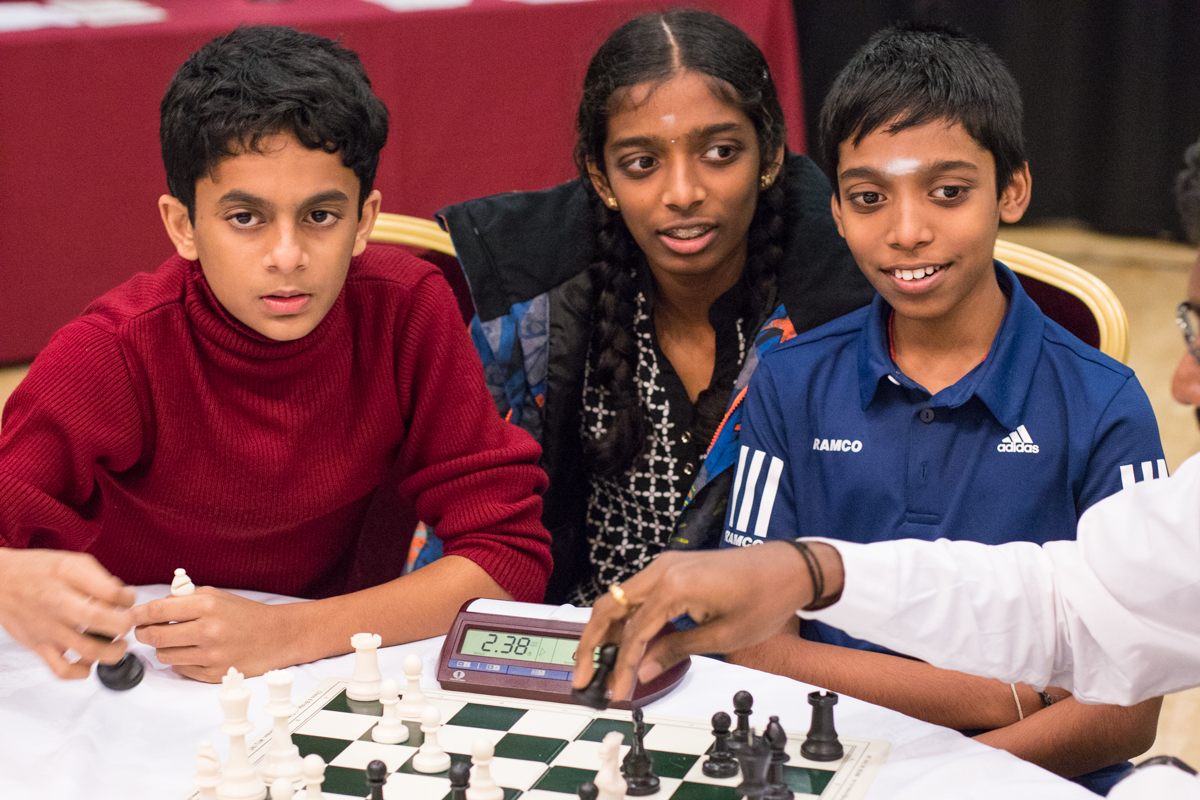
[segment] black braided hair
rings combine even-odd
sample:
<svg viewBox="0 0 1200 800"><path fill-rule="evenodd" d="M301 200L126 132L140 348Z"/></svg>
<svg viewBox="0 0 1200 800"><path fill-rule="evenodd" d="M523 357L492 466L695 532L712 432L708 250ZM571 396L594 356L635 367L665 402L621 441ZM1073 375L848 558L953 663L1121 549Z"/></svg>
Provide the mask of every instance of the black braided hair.
<svg viewBox="0 0 1200 800"><path fill-rule="evenodd" d="M706 77L713 92L745 113L755 127L762 165L770 164L786 147L786 129L775 86L761 51L740 29L715 14L687 9L638 16L611 34L589 63L577 118L576 164L590 197L596 246L589 269L594 300L589 354L592 385L604 392L606 406L617 414L602 437L585 439L585 456L593 473L612 477L630 470L641 454L649 430L637 387L637 343L633 332L639 270L646 268L645 259L618 212L609 209L591 186L588 164L605 171L603 150L615 93L644 82L664 83L683 71L692 71ZM775 286L786 237L783 184L786 177L782 169L773 186L761 193L749 231L745 272L752 302L746 318L754 325L749 337L775 305ZM715 366L714 373L728 379L715 382L696 399L692 429L693 439L705 446L718 425L728 403L734 376Z"/></svg>
<svg viewBox="0 0 1200 800"><path fill-rule="evenodd" d="M1185 168L1177 175L1175 188L1178 208L1187 238L1193 244L1200 244L1200 140L1187 149L1184 156Z"/></svg>

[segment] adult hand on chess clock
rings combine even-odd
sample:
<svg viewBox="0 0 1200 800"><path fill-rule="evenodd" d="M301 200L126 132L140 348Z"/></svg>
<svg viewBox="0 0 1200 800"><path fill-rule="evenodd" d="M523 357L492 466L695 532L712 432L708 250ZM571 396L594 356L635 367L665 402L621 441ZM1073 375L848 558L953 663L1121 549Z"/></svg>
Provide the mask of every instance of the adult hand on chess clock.
<svg viewBox="0 0 1200 800"><path fill-rule="evenodd" d="M632 684L635 668L640 682L650 681L688 655L730 652L754 645L775 634L796 611L814 603L813 573L816 569L825 581L821 601L839 596L843 580L841 557L832 546L818 541L806 544L815 561L811 566L793 543L777 541L745 548L695 552L667 551L656 558L647 568L595 602L591 619L582 634L577 652L590 653L602 643L618 643L621 651L608 685L612 697L625 697ZM698 623L696 629L672 633L648 644L667 622L685 614ZM576 665L573 683L578 689L586 686L593 673L592 659L585 659Z"/></svg>
<svg viewBox="0 0 1200 800"><path fill-rule="evenodd" d="M93 663L115 663L124 655L126 644L122 637L133 625L130 608L135 601L135 592L105 570L91 555L57 550L0 548L0 624L16 641L37 653L58 677L72 679L86 678ZM84 634L85 630L116 640L107 642ZM81 655L77 661L68 660L66 653L70 649Z"/></svg>

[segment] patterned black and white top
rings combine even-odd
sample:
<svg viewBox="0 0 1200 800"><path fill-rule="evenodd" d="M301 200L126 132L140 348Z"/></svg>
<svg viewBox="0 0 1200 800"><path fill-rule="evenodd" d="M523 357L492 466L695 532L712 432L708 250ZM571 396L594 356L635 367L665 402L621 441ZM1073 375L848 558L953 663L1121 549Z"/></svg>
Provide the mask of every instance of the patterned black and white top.
<svg viewBox="0 0 1200 800"><path fill-rule="evenodd" d="M615 479L590 475L585 523L590 551L591 575L576 587L570 601L577 606L588 606L613 583L624 581L648 565L667 546L706 444L690 440L693 405L681 381L659 347L645 291L638 295L634 329L638 350L637 380L641 404L651 428L642 455L630 470ZM714 367L714 379L736 374L748 344L741 315L733 315L726 325L717 324L717 356L737 362L722 369ZM583 437L593 440L604 433L615 414L605 406L605 394L590 382L590 365L585 371L581 428ZM736 329L736 344L729 334ZM721 306L735 305L719 300Z"/></svg>

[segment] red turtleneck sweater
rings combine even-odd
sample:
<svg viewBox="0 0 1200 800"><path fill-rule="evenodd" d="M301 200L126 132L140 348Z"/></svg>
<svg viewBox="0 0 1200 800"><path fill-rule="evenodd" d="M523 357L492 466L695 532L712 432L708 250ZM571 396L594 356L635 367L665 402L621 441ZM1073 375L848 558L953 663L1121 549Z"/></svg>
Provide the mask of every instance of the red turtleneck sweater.
<svg viewBox="0 0 1200 800"><path fill-rule="evenodd" d="M537 464L540 448L521 430L500 420L482 379L482 370L451 291L436 268L393 247L372 246L353 260L345 287L326 318L307 337L287 343L266 339L232 318L213 297L198 263L172 257L153 274L140 274L100 298L52 338L4 409L0 441L0 545L87 551L127 584L169 583L176 567L185 567L196 584L266 591L301 597L325 597L375 585L399 575L417 518L435 525L447 553L473 560L516 600L540 601L550 569L549 536L539 521L546 477Z"/></svg>

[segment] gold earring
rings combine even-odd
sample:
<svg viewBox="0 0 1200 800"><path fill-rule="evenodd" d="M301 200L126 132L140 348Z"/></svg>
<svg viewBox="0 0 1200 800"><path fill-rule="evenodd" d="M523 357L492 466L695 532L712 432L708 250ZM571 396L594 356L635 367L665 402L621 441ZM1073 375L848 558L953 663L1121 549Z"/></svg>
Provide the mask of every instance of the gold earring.
<svg viewBox="0 0 1200 800"><path fill-rule="evenodd" d="M774 177L769 174L763 174L760 178L760 186L763 191L771 187L774 181Z"/></svg>
<svg viewBox="0 0 1200 800"><path fill-rule="evenodd" d="M613 211L619 210L619 204L617 199L613 196L608 196L605 200L606 205Z"/></svg>

